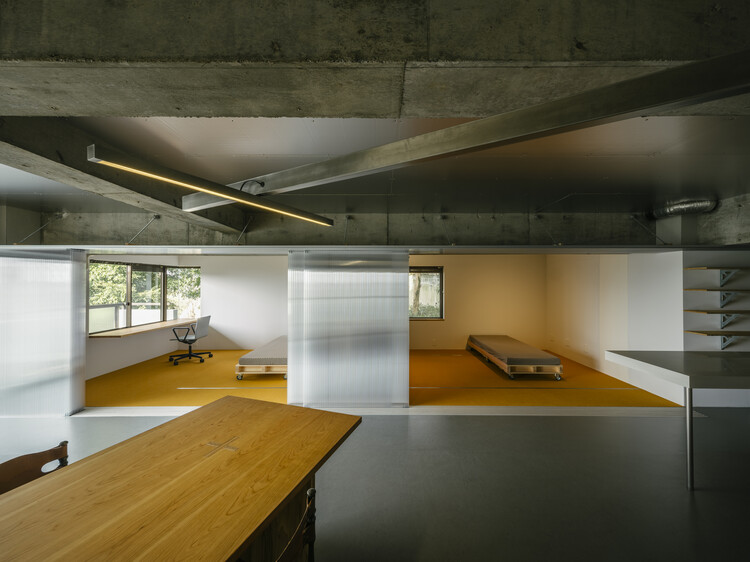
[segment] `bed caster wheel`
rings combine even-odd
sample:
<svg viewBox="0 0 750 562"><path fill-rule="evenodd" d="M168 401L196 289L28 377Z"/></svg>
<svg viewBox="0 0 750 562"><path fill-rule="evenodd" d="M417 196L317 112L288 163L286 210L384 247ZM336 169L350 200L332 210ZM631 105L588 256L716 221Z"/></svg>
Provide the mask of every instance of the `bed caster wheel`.
<svg viewBox="0 0 750 562"><path fill-rule="evenodd" d="M212 358L213 356L212 352L211 354L210 352L208 355L209 358Z"/></svg>
<svg viewBox="0 0 750 562"><path fill-rule="evenodd" d="M508 375L510 380L515 380L515 376L513 375Z"/></svg>
<svg viewBox="0 0 750 562"><path fill-rule="evenodd" d="M243 375L237 375L236 378L238 380L243 380Z"/></svg>
<svg viewBox="0 0 750 562"><path fill-rule="evenodd" d="M203 363L204 361L203 357L202 359L201 357L200 362Z"/></svg>
<svg viewBox="0 0 750 562"><path fill-rule="evenodd" d="M173 363L174 365L178 365L178 361L175 360Z"/></svg>
<svg viewBox="0 0 750 562"><path fill-rule="evenodd" d="M558 382L559 381L561 380L561 377L558 375L556 375L555 378Z"/></svg>

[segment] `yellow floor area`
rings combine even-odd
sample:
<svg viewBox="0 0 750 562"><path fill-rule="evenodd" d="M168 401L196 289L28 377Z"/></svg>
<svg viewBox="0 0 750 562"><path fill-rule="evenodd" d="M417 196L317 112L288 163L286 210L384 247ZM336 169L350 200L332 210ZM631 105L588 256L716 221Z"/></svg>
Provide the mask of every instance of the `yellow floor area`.
<svg viewBox="0 0 750 562"><path fill-rule="evenodd" d="M563 368L562 380L558 381L551 375L536 374L518 375L512 380L496 366L469 351L463 350L411 350L410 355L410 406L441 405L512 406L600 406L619 407L623 406L658 407L677 406L676 404L571 360L560 357Z"/></svg>
<svg viewBox="0 0 750 562"><path fill-rule="evenodd" d="M563 380L557 382L551 375L519 375L513 381L494 366L466 350L411 350L410 355L410 402L412 406L445 405L516 406L677 406L668 401L573 361L563 358ZM286 381L282 375L247 375L239 382L233 372L237 361L248 350L218 350L202 364L196 358L174 366L165 355L91 379L86 382L86 407L180 406L199 406L229 394L286 404Z"/></svg>
<svg viewBox="0 0 750 562"><path fill-rule="evenodd" d="M161 406L198 406L206 404L227 395L246 397L286 404L286 381L282 375L245 375L242 381L237 380L234 372L238 359L249 350L214 350L212 359L206 356L204 364L197 359L182 361L176 366L169 362L167 355L145 361L86 381L86 407Z"/></svg>

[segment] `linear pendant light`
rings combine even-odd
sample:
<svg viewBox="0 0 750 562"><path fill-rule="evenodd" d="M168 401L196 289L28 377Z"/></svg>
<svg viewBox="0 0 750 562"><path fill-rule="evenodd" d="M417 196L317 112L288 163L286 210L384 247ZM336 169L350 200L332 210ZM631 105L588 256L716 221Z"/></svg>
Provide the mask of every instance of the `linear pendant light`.
<svg viewBox="0 0 750 562"><path fill-rule="evenodd" d="M272 212L324 226L333 226L333 220L328 218L278 203L213 182L174 170L140 162L134 164L127 155L110 151L92 144L87 147L87 157L88 161L114 168L196 191L212 195L256 208Z"/></svg>

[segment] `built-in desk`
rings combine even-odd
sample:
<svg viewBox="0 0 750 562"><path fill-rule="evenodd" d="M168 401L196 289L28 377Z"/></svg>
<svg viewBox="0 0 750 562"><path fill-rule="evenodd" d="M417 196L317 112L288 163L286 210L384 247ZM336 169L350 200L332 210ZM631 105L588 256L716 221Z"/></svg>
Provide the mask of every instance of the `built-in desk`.
<svg viewBox="0 0 750 562"><path fill-rule="evenodd" d="M316 471L358 425L360 417L229 396L221 399L0 496L0 558L14 560L232 560L254 542L288 504L305 491ZM278 538L284 547L289 536Z"/></svg>
<svg viewBox="0 0 750 562"><path fill-rule="evenodd" d="M685 396L687 449L687 488L694 489L693 462L692 389L696 388L713 389L750 389L750 352L686 351L605 351L605 360L631 368L683 387Z"/></svg>
<svg viewBox="0 0 750 562"><path fill-rule="evenodd" d="M152 323L111 330L104 332L100 332L89 335L89 338L119 338L162 329L166 328L181 327L185 327L195 322L196 318L186 318Z"/></svg>

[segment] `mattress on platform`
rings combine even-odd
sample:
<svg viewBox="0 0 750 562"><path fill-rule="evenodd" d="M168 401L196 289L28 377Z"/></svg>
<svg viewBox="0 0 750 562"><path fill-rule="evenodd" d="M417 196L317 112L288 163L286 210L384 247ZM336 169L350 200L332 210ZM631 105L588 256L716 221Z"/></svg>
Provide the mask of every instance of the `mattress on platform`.
<svg viewBox="0 0 750 562"><path fill-rule="evenodd" d="M469 342L497 358L501 360L508 365L560 365L560 359L553 355L505 335L469 335Z"/></svg>
<svg viewBox="0 0 750 562"><path fill-rule="evenodd" d="M287 365L287 336L281 336L264 345L242 356L237 363L240 365Z"/></svg>

